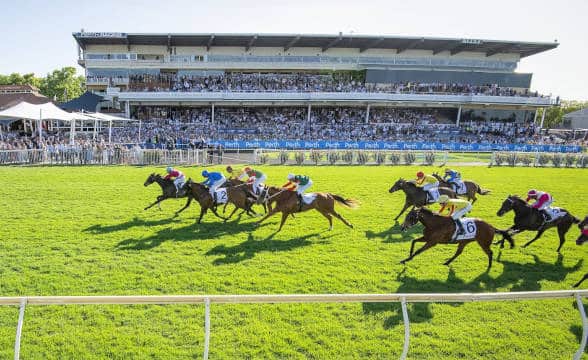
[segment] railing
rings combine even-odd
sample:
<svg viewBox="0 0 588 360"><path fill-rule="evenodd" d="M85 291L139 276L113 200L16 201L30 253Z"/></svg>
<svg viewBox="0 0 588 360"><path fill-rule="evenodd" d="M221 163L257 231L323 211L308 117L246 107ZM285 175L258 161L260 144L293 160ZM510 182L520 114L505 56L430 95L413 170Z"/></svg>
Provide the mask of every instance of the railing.
<svg viewBox="0 0 588 360"><path fill-rule="evenodd" d="M554 167L558 168L562 167L569 168L584 168L588 167L588 155L583 153L568 153L564 154L558 153L534 152L493 152L489 164L491 166L506 166L515 167L519 166L528 167Z"/></svg>
<svg viewBox="0 0 588 360"><path fill-rule="evenodd" d="M118 96L120 101L160 102L165 101L212 101L216 102L229 101L250 101L254 102L267 101L300 102L305 103L312 102L335 101L371 103L389 103L393 102L412 103L427 103L448 104L454 106L473 104L517 105L540 106L556 105L556 99L545 97L501 96L479 95L423 94L411 94L356 92L234 92L230 91L208 92L174 92L170 91L160 92L121 92L108 87L107 95Z"/></svg>
<svg viewBox="0 0 588 360"><path fill-rule="evenodd" d="M222 156L205 149L166 150L160 149L141 149L121 147L104 149L70 149L50 151L46 150L6 150L0 151L0 165L56 165L60 166L77 165L164 165L175 164L179 165L210 164L214 162L219 162Z"/></svg>
<svg viewBox="0 0 588 360"><path fill-rule="evenodd" d="M27 305L120 305L205 304L205 333L203 359L208 359L211 329L210 324L210 315L211 304L254 304L265 303L269 304L288 303L379 303L401 302L401 306L405 332L403 350L400 359L405 359L409 351L410 333L410 325L407 307L408 302L456 302L460 303L473 302L514 301L556 299L576 299L583 329L579 348L572 359L579 360L585 351L588 334L588 319L585 312L582 298L588 297L588 290L562 290L555 291L514 292L496 293L402 294L330 294L308 295L304 294L282 295L220 295L166 296L58 296L0 297L0 305L19 305L19 311L14 350L14 358L18 360L20 355L20 345L24 320L25 309Z"/></svg>

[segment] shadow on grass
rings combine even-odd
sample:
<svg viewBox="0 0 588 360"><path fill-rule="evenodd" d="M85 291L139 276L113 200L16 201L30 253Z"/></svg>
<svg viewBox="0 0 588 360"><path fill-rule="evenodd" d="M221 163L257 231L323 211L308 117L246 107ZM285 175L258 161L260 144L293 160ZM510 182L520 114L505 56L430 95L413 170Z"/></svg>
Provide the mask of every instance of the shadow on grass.
<svg viewBox="0 0 588 360"><path fill-rule="evenodd" d="M244 232L250 232L257 227L253 222L243 223L236 219L233 221L225 223L221 222L194 224L189 225L179 228L173 228L169 227L158 231L153 235L139 239L126 239L120 242L116 246L116 250L148 250L158 246L167 241L182 241L209 240L221 236L228 235L232 235Z"/></svg>
<svg viewBox="0 0 588 360"><path fill-rule="evenodd" d="M383 243L387 243L408 242L415 238L411 235L422 233L423 227L419 225L413 227L404 232L401 231L401 224L395 223L393 226L380 232L376 232L369 230L365 232L365 236L369 239L382 239Z"/></svg>
<svg viewBox="0 0 588 360"><path fill-rule="evenodd" d="M131 220L118 224L107 225L103 225L99 224L93 225L83 230L84 232L88 232L94 234L105 234L117 231L123 231L135 227L143 226L144 227L166 225L166 224L177 223L181 222L181 219L177 218L171 218L155 220L146 220L136 217Z"/></svg>
<svg viewBox="0 0 588 360"><path fill-rule="evenodd" d="M541 282L545 280L553 282L560 282L564 280L568 273L578 271L582 266L584 260L579 260L575 265L567 267L563 264L563 256L559 255L555 263L541 261L537 256L533 255L534 263L521 264L508 261L500 261L500 253L496 261L503 265L504 270L498 277L494 278L485 272L470 282L466 282L455 276L454 269L450 268L446 281L436 280L424 280L404 275L405 270L399 273L397 280L402 282L396 293L421 293L484 292L507 288L511 291L536 291L541 290ZM383 312L390 312L395 313L385 320L383 325L386 329L399 325L402 321L401 307L399 303L363 303L363 310L365 314L371 314ZM430 320L433 316L429 303L410 303L409 308L410 322L424 322ZM463 303L453 303L454 306L459 306Z"/></svg>
<svg viewBox="0 0 588 360"><path fill-rule="evenodd" d="M300 237L287 240L274 240L275 233L262 240L255 240L251 232L246 241L234 246L230 246L220 245L215 247L208 251L205 255L210 256L224 256L214 260L213 265L221 265L238 263L253 258L257 253L264 252L277 252L290 251L296 248L312 245L318 243L308 240L316 237L321 239L320 243L324 243L326 239L332 236L322 237L317 233L305 235Z"/></svg>

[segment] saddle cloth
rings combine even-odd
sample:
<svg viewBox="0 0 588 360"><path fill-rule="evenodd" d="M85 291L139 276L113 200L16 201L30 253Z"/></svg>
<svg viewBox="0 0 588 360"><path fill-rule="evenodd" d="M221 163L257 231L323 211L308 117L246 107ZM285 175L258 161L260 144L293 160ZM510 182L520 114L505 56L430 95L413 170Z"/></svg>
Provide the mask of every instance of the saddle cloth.
<svg viewBox="0 0 588 360"><path fill-rule="evenodd" d="M438 188L433 188L435 189L429 189L431 190L427 191L427 203L429 204L437 202L437 199L438 201L440 195L439 192Z"/></svg>
<svg viewBox="0 0 588 360"><path fill-rule="evenodd" d="M549 222L552 222L560 218L565 216L567 213L566 211L561 208L557 207L549 207L545 209L545 210L551 218Z"/></svg>
<svg viewBox="0 0 588 360"><path fill-rule="evenodd" d="M225 204L228 200L227 189L225 188L219 188L221 189L217 189L215 193L216 197L216 203L219 204Z"/></svg>
<svg viewBox="0 0 588 360"><path fill-rule="evenodd" d="M310 204L316 199L317 195L316 193L311 193L307 194L303 194L302 198L304 203L304 204L308 205Z"/></svg>
<svg viewBox="0 0 588 360"><path fill-rule="evenodd" d="M462 181L457 184L456 185L456 193L459 195L465 195L467 192L467 188L464 182Z"/></svg>
<svg viewBox="0 0 588 360"><path fill-rule="evenodd" d="M458 228L456 223L456 228L452 238L454 241L467 240L472 239L476 237L477 229L476 223L474 218L462 218L455 221L460 221L464 229L464 233L457 236Z"/></svg>

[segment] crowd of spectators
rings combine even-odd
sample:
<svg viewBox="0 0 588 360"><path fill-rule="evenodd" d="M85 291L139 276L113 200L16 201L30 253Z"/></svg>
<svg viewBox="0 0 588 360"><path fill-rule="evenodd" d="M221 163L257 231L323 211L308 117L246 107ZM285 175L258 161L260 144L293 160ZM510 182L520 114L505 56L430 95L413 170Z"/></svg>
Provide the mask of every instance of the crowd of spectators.
<svg viewBox="0 0 588 360"><path fill-rule="evenodd" d="M362 141L370 140L387 141L422 141L501 144L510 143L560 143L586 145L586 134L573 139L571 133L560 136L541 134L534 124L509 121L482 121L464 119L458 127L450 110L398 108L372 108L368 116L366 108L342 107L317 107L312 109L309 120L307 109L299 107L227 107L215 109L215 117L213 122L210 108L190 108L176 109L164 107L139 108L134 116L141 120L112 129L112 144L108 144L108 129L90 133L76 132L76 142L70 145L68 129L45 132L41 141L35 132L30 136L21 131L3 132L0 142L0 150L45 149L50 152L62 152L68 149L112 149L118 145L169 149L186 148L204 148L214 140L317 140Z"/></svg>
<svg viewBox="0 0 588 360"><path fill-rule="evenodd" d="M304 92L371 92L409 94L443 94L538 97L543 96L535 92L531 92L527 89L522 90L506 87L501 87L495 84L478 85L454 83L435 83L401 82L385 84L375 84L367 83L359 77L348 73L317 74L307 73L249 73L234 72L229 73L202 75L152 74L130 75L127 91L142 92ZM94 77L88 77L89 81L93 81Z"/></svg>

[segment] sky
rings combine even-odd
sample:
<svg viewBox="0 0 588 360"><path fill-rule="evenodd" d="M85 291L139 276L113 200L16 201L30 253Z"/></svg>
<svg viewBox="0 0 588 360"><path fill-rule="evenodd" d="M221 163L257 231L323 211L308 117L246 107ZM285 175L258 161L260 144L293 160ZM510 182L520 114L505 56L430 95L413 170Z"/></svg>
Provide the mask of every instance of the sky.
<svg viewBox="0 0 588 360"><path fill-rule="evenodd" d="M562 0L558 2L543 0L494 0L488 1L440 0L369 0L353 1L341 0L247 1L225 0L158 0L100 0L54 0L50 2L28 0L7 1L2 4L2 15L0 23L0 74L33 72L41 77L53 69L74 65L82 75L84 71L77 64L77 49L71 33L83 29L90 32L237 33L295 33L391 35L445 37L502 40L551 42L557 40L561 45L556 49L522 59L516 72L533 73L531 89L568 100L588 100L588 17L588 0Z"/></svg>

